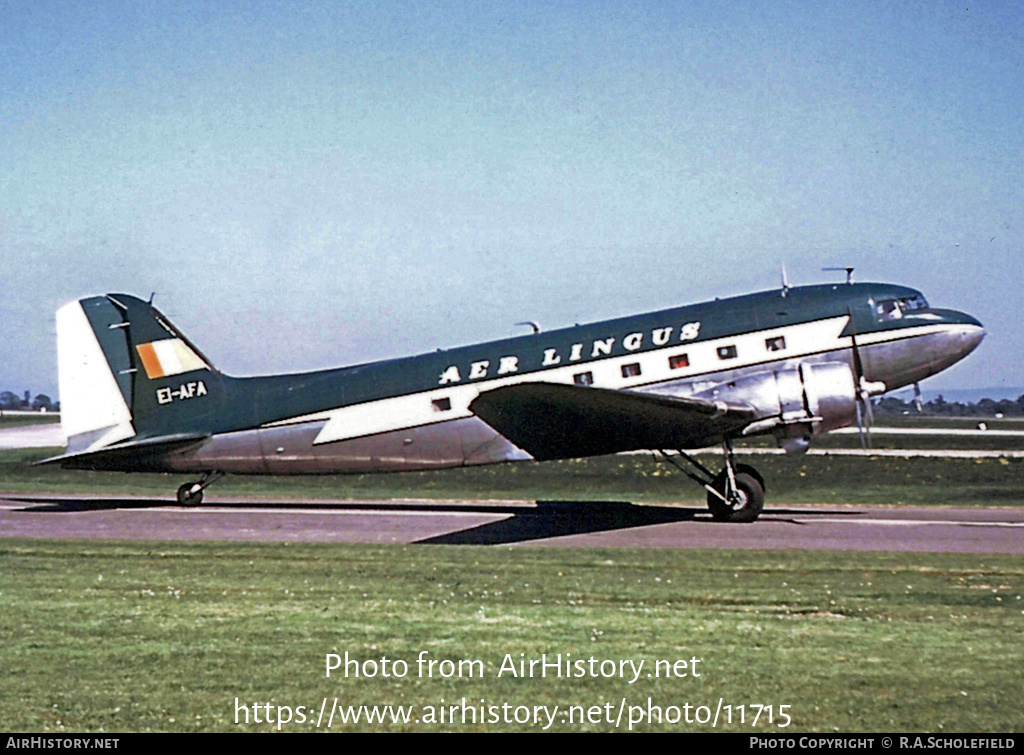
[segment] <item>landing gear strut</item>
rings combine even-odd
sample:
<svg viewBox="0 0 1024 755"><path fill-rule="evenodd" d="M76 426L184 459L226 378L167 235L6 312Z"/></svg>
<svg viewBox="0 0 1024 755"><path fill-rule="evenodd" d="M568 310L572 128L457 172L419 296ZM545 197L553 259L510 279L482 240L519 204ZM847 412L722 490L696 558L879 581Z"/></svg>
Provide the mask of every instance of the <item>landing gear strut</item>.
<svg viewBox="0 0 1024 755"><path fill-rule="evenodd" d="M177 500L180 505L188 507L193 507L198 506L202 503L204 490L218 480L225 476L224 472L214 470L204 473L200 480L194 483L186 483L179 487L177 491Z"/></svg>
<svg viewBox="0 0 1024 755"><path fill-rule="evenodd" d="M765 484L763 478L754 467L746 464L736 464L731 442L726 440L723 444L725 468L717 475L692 457L681 450L677 451L678 456L671 456L663 450L660 454L670 463L707 490L708 507L715 520L733 522L754 522L763 511ZM691 471L676 461L680 456L701 473Z"/></svg>

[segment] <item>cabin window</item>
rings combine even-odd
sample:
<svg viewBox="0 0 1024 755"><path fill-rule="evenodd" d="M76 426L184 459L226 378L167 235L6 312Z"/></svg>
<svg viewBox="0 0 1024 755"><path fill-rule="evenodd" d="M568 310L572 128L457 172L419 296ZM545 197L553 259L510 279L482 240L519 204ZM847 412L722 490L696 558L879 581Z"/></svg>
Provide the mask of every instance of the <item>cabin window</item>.
<svg viewBox="0 0 1024 755"><path fill-rule="evenodd" d="M451 410L451 403L450 398L446 397L432 400L432 407L435 412L442 412Z"/></svg>
<svg viewBox="0 0 1024 755"><path fill-rule="evenodd" d="M729 345L727 346L719 347L717 350L718 357L723 360L737 358L737 349L735 345Z"/></svg>
<svg viewBox="0 0 1024 755"><path fill-rule="evenodd" d="M575 385L588 386L592 385L594 381L592 372L587 372L579 373L574 375L573 377Z"/></svg>
<svg viewBox="0 0 1024 755"><path fill-rule="evenodd" d="M681 369L689 366L688 354L684 353L679 355L670 356L668 361L670 369Z"/></svg>
<svg viewBox="0 0 1024 755"><path fill-rule="evenodd" d="M785 350L786 345L784 336L776 336L778 337L767 338L765 342L767 350L771 352Z"/></svg>
<svg viewBox="0 0 1024 755"><path fill-rule="evenodd" d="M622 376L625 378L629 378L639 376L641 373L641 368L639 363L629 363L631 364L626 364L621 367Z"/></svg>

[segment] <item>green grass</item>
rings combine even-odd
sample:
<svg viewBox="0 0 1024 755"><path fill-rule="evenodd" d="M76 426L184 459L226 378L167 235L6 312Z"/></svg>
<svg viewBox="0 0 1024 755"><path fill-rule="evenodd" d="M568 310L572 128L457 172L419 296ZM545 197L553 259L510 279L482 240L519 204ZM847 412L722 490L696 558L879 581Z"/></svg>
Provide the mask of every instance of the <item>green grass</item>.
<svg viewBox="0 0 1024 755"><path fill-rule="evenodd" d="M1015 557L926 554L508 548L419 546L98 543L0 540L0 636L0 724L9 731L224 731L273 729L273 724L235 724L235 701L283 706L317 708L325 697L345 705L412 705L419 716L423 707L468 700L473 705L613 705L701 706L746 705L747 725L718 726L735 731L1020 731L1023 725L1021 689L1024 563ZM516 659L570 653L572 658L645 661L700 659L701 677L621 679L496 678L505 653ZM325 655L347 652L360 659L405 660L410 666L406 679L324 677ZM481 660L485 674L472 678L420 678L414 661L421 650L432 660ZM541 726L508 724L339 725L334 730L537 730ZM753 705L788 705L792 723L787 729L749 724ZM559 723L553 730L612 730L611 723ZM683 731L709 728L682 723L637 727Z"/></svg>
<svg viewBox="0 0 1024 755"><path fill-rule="evenodd" d="M5 539L0 544L0 724L10 731L225 731L274 729L253 721L252 703L318 709L324 697L344 705L412 705L420 717L425 706L444 704L582 706L628 705L691 706L743 705L747 723L718 726L734 731L1020 731L1024 724L1021 693L1024 563L1019 557L935 554L578 549L527 547L117 543ZM228 477L209 491L209 499L244 494L288 498L353 497L506 498L700 503L703 493L679 473L640 454L541 464L516 464L408 474L298 478ZM767 478L769 505L802 502L1019 506L1024 502L1024 459L748 457ZM28 464L57 450L0 452L0 491L172 495L185 476L73 472ZM701 658L701 678L620 680L495 677L504 655L644 660L645 664ZM403 659L411 668L406 679L324 677L325 655L347 652L360 659ZM414 661L421 650L434 660L481 660L483 678L419 678ZM334 730L538 730L535 724L351 724ZM790 727L749 726L756 705L790 706ZM612 730L608 722L568 723L557 720L554 731ZM684 723L636 727L689 732L703 727ZM249 708L250 723L235 723L235 698ZM312 725L290 724L288 730L312 730ZM721 457L704 458L717 469Z"/></svg>
<svg viewBox="0 0 1024 755"><path fill-rule="evenodd" d="M506 464L412 473L365 475L332 475L313 477L228 476L207 491L208 502L220 497L251 495L273 498L436 498L627 501L631 502L701 504L706 494L680 472L664 464L655 463L650 455L638 454L555 462ZM966 505L1021 506L1024 502L1024 459L1003 457L968 459L769 455L743 458L761 471L766 481L768 506L781 503ZM177 486L192 478L180 475L83 472L31 466L31 462L56 453L56 449L0 452L0 491L30 493L141 494L172 499ZM704 464L716 469L721 466L721 456L703 455Z"/></svg>

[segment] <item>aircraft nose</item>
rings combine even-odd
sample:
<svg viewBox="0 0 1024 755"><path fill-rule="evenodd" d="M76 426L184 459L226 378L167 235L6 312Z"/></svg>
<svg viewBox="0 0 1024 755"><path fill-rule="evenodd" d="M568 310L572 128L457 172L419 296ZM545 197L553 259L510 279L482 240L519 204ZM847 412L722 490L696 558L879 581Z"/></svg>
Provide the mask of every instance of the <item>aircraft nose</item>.
<svg viewBox="0 0 1024 755"><path fill-rule="evenodd" d="M977 347L985 337L986 332L982 324L974 317L965 313L956 312L951 327L958 346L958 359L965 357Z"/></svg>
<svg viewBox="0 0 1024 755"><path fill-rule="evenodd" d="M975 325L971 326L963 333L962 338L965 344L965 354L969 353L975 349L981 342L987 333L981 323L975 320Z"/></svg>
<svg viewBox="0 0 1024 755"><path fill-rule="evenodd" d="M932 343L932 374L948 367L960 361L973 351L981 342L985 335L985 329L977 319L965 313L953 310L931 310L929 319L941 320L941 326Z"/></svg>
<svg viewBox="0 0 1024 755"><path fill-rule="evenodd" d="M980 330L981 334L984 335L984 329L982 323L971 315L961 312L954 312L957 317L958 321L963 324L973 326Z"/></svg>

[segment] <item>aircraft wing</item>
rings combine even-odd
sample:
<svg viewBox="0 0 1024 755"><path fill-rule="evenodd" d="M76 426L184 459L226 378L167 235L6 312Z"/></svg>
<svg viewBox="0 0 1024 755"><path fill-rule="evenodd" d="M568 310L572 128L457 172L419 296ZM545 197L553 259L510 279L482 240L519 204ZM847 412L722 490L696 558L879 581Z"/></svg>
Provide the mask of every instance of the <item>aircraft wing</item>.
<svg viewBox="0 0 1024 755"><path fill-rule="evenodd" d="M469 409L513 443L539 460L588 456L646 449L702 448L720 442L723 436L741 428L756 418L755 409L748 405L688 397L675 397L570 385L532 382L508 386L481 393L470 405Z"/></svg>

